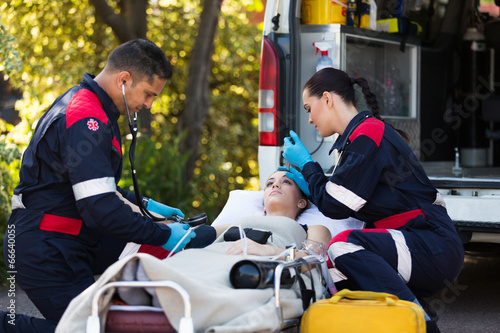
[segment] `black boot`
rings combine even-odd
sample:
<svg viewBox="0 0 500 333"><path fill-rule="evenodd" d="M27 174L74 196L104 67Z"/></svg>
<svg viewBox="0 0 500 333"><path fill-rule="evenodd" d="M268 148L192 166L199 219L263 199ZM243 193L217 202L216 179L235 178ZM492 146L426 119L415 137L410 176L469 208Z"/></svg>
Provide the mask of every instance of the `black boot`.
<svg viewBox="0 0 500 333"><path fill-rule="evenodd" d="M426 324L426 332L429 333L440 333L440 331L437 325L437 322L433 320L430 320L425 322Z"/></svg>
<svg viewBox="0 0 500 333"><path fill-rule="evenodd" d="M421 298L417 298L422 307L426 313L430 318L430 320L426 321L426 332L429 333L439 333L440 331L437 325L437 321L439 320L439 315L435 309L423 299Z"/></svg>

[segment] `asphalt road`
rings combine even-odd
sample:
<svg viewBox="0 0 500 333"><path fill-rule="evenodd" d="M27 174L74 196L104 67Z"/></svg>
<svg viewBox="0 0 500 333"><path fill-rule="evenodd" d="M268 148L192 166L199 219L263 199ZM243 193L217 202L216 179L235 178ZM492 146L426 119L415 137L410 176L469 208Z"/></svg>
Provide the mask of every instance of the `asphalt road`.
<svg viewBox="0 0 500 333"><path fill-rule="evenodd" d="M438 325L441 331L446 333L477 332L500 333L500 244L487 244L483 245L466 247L466 257L462 271L456 282L432 298L427 300L440 314Z"/></svg>
<svg viewBox="0 0 500 333"><path fill-rule="evenodd" d="M438 325L442 333L458 333L467 332L496 333L500 332L500 244L469 248L467 252L462 272L456 282L452 283L440 293L427 300L437 311L440 317ZM22 291L18 289L16 293L16 313L42 317L38 311ZM0 311L4 311L9 303L8 290L3 287L0 291Z"/></svg>

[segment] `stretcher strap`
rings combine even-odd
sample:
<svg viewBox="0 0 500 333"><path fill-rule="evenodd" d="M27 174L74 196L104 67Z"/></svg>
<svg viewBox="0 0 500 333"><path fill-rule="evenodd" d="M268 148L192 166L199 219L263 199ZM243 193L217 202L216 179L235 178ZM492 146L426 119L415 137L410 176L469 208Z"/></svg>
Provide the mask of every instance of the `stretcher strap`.
<svg viewBox="0 0 500 333"><path fill-rule="evenodd" d="M80 232L83 223L82 220L71 218L64 217L50 214L44 214L40 222L39 229L41 230L58 232L73 235L78 235Z"/></svg>
<svg viewBox="0 0 500 333"><path fill-rule="evenodd" d="M311 289L307 289L304 281L301 275L301 267L297 267L295 268L300 289L301 293L302 302L304 312L309 306L309 305L316 302L316 296L313 277L312 274L311 269L307 261L302 258L295 259L303 264L307 267L309 274L310 272Z"/></svg>
<svg viewBox="0 0 500 333"><path fill-rule="evenodd" d="M242 247L243 254L246 258L247 254L248 256L247 251L248 246L247 239L247 238L242 226L240 225L238 225Z"/></svg>

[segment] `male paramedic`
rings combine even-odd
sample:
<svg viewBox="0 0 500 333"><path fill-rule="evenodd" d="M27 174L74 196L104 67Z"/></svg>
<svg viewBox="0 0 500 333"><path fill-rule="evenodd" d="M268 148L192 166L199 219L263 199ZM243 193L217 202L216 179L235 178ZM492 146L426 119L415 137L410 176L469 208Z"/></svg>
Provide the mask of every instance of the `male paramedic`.
<svg viewBox="0 0 500 333"><path fill-rule="evenodd" d="M159 95L172 73L172 68L163 51L150 41L141 39L127 42L119 46L110 53L105 68L96 76L85 74L79 86L75 86L58 98L40 119L23 158L20 173L20 183L15 190L12 201L12 212L6 232L15 234L15 261L8 261L8 254L13 252L6 241L4 251L8 270L14 272L16 281L47 320L20 315L13 317L11 312L2 313L2 332L52 332L70 301L94 282L94 275L102 273L109 265L116 261L127 242L160 246L171 251L186 233L187 224L175 223L170 224L156 223L149 218L135 212L119 198L119 194L133 203L137 203L134 194L118 187L122 169L122 144L117 121L120 115L136 112L143 108L150 108L154 97ZM184 214L178 209L145 198L149 210L164 216ZM196 235L192 232L178 247L182 248Z"/></svg>

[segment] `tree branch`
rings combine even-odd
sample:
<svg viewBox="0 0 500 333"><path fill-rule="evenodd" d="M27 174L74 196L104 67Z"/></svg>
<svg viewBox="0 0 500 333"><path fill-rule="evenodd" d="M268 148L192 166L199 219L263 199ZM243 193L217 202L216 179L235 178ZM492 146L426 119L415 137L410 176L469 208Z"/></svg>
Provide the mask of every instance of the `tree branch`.
<svg viewBox="0 0 500 333"><path fill-rule="evenodd" d="M95 8L96 16L99 16L106 24L110 26L121 43L125 42L132 39L136 38L132 30L127 23L124 17L114 12L114 11L108 4L106 0L90 0L94 7Z"/></svg>
<svg viewBox="0 0 500 333"><path fill-rule="evenodd" d="M222 0L203 0L204 4L200 19L200 24L198 28L198 33L190 57L188 82L186 86L186 96L190 96L185 101L185 109L180 118L179 124L181 131L187 130L188 134L186 138L181 144L180 148L182 153L189 152L189 156L186 167L188 181L192 179L196 161L198 156L198 146L202 131L204 121L209 109L209 79L212 67L212 56L214 48L214 40L217 29Z"/></svg>

